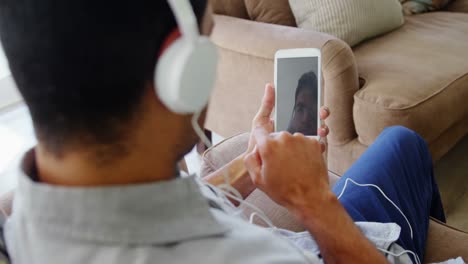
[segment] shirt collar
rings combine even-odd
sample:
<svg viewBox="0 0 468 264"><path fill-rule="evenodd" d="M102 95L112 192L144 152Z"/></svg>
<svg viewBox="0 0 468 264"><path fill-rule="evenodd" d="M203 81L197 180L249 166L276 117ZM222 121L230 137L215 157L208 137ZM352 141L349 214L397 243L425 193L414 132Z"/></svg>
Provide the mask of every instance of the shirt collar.
<svg viewBox="0 0 468 264"><path fill-rule="evenodd" d="M217 236L223 234L228 230L218 222L212 214L207 200L201 193L195 177L178 178L158 183L127 185L123 186L82 188L54 186L34 181L35 163L35 157L34 150L30 150L23 158L19 175L18 190L15 196L15 208L24 216L23 220L33 222L35 228L76 239L97 241L107 243L150 244L167 244L210 236Z"/></svg>

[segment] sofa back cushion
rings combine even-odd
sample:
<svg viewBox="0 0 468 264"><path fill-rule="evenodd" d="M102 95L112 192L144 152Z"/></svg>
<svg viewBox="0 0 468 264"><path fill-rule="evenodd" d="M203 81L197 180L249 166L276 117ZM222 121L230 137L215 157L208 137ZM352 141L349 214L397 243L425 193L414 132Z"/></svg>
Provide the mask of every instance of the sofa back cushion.
<svg viewBox="0 0 468 264"><path fill-rule="evenodd" d="M246 19L250 19L245 5L244 0L209 0L215 14L217 14L235 17Z"/></svg>
<svg viewBox="0 0 468 264"><path fill-rule="evenodd" d="M296 22L293 14L289 5L289 0L245 0L245 4L247 9L247 12L251 20L267 23L283 25L288 26L296 26Z"/></svg>
<svg viewBox="0 0 468 264"><path fill-rule="evenodd" d="M462 13L440 12L431 12L407 17L404 26L398 30L382 37L362 44L354 49L355 60L359 66L359 73L366 81L365 86L354 94L353 119L360 143L370 145L386 126L401 125L416 131L427 141L434 161L438 160L452 148L463 136L468 135L468 105L465 100L468 96L468 61L465 57L468 40L468 15ZM446 115L440 113L451 113Z"/></svg>
<svg viewBox="0 0 468 264"><path fill-rule="evenodd" d="M443 10L454 12L468 13L468 0L456 0L452 2Z"/></svg>
<svg viewBox="0 0 468 264"><path fill-rule="evenodd" d="M289 0L290 5L296 20L298 27L315 30L335 36L346 42L351 46L356 45L366 39L374 37L386 33L403 25L404 20L399 0Z"/></svg>

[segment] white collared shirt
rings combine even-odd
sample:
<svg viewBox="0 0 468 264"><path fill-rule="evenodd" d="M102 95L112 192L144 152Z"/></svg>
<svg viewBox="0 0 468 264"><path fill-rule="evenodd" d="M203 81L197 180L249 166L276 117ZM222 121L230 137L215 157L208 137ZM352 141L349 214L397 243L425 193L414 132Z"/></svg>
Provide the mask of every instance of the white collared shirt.
<svg viewBox="0 0 468 264"><path fill-rule="evenodd" d="M7 220L6 230L7 246L14 264L33 264L37 263L58 264L84 264L175 263L278 263L318 263L318 257L311 262L301 252L289 242L276 236L267 230L250 224L236 217L232 217L220 210L210 208L208 201L202 194L195 177L181 178L163 182L110 187L76 188L53 186L33 181L35 168L34 154L31 150L25 157L22 163L22 169L18 171L18 187L15 193L12 216Z"/></svg>
<svg viewBox="0 0 468 264"><path fill-rule="evenodd" d="M238 217L230 215L214 194L195 177L177 178L167 181L154 183L107 187L77 188L54 186L34 181L35 170L34 149L25 155L18 175L19 183L15 195L12 215L7 221L6 228L7 248L14 264L33 264L37 263L60 264L87 263L91 264L168 263L253 263L257 264L270 263L286 264L299 263L323 263L318 257L319 248L308 232L296 233L278 229L274 232L251 224ZM402 249L394 242L399 238L401 229L397 224L365 223L355 223L375 246L398 254ZM412 263L408 256L404 255L398 258L387 257L391 263ZM219 206L210 207L209 203L217 200Z"/></svg>

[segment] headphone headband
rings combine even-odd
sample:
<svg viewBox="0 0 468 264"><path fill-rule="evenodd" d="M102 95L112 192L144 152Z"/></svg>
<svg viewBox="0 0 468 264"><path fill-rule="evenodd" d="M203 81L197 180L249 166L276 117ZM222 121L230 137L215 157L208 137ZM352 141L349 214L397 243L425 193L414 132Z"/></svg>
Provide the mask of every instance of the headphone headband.
<svg viewBox="0 0 468 264"><path fill-rule="evenodd" d="M200 35L197 20L189 0L168 0L169 5L175 17L176 21L183 36L189 39L197 39Z"/></svg>
<svg viewBox="0 0 468 264"><path fill-rule="evenodd" d="M202 110L207 104L214 86L217 63L217 54L215 45L211 42L207 36L202 36L199 31L196 17L189 0L168 0L169 5L176 19L180 32L182 35L179 39L177 30L171 33L167 38L162 48L163 50L158 60L155 76L155 86L157 94L161 101L167 108L173 112L181 114L196 113Z"/></svg>

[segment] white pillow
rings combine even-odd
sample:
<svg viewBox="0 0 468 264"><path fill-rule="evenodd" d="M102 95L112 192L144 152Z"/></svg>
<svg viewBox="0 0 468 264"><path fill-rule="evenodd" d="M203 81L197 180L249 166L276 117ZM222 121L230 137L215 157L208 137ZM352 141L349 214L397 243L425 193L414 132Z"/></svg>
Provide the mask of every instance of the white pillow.
<svg viewBox="0 0 468 264"><path fill-rule="evenodd" d="M311 29L336 36L352 46L357 44L366 39L374 37L388 32L401 26L404 22L402 7L399 0L289 0L290 6L296 20L298 27L302 28Z"/></svg>

